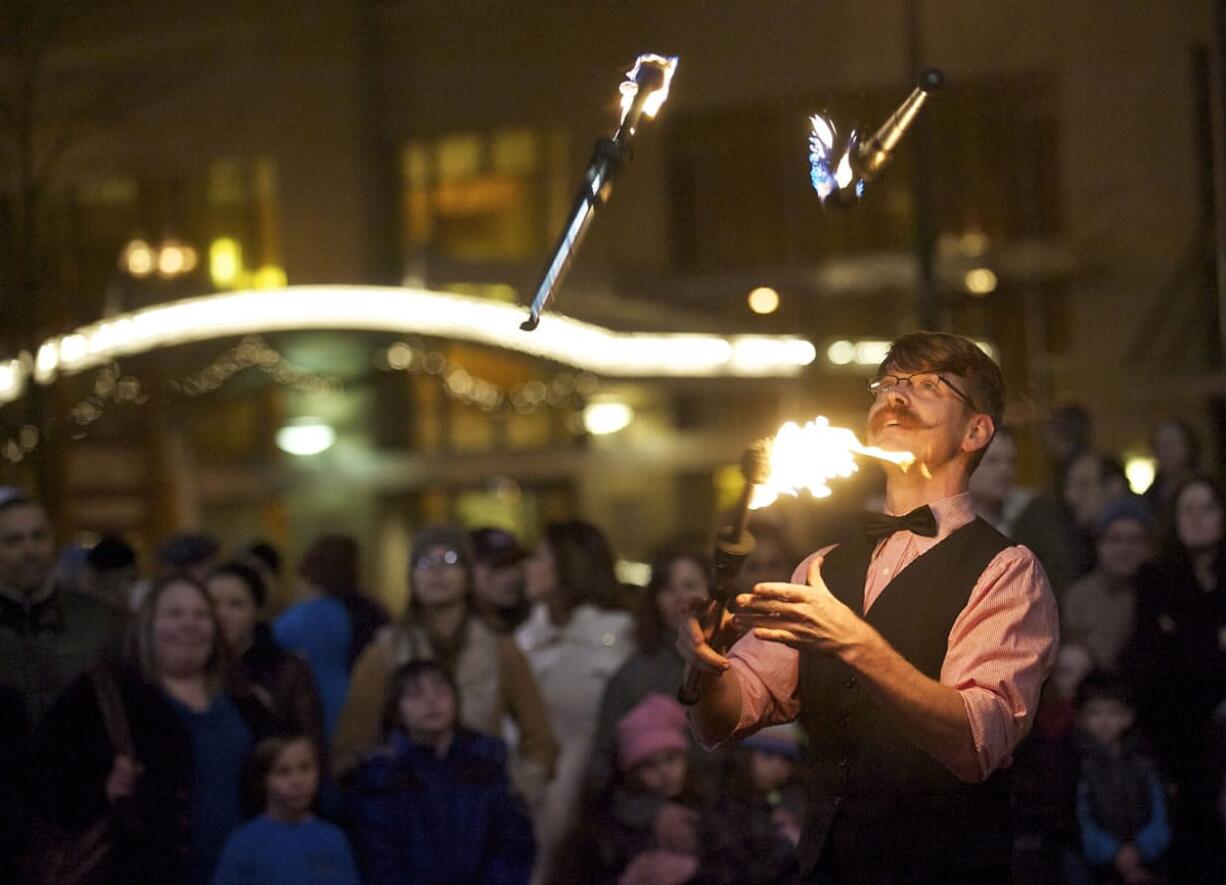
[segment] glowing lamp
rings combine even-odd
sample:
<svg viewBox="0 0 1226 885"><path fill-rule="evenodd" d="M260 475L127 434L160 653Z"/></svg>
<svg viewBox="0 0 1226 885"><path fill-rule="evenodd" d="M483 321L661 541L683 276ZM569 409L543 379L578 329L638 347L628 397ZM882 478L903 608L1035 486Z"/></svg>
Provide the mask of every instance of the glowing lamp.
<svg viewBox="0 0 1226 885"><path fill-rule="evenodd" d="M627 404L619 402L604 402L590 404L584 410L583 417L585 429L593 435L606 435L618 432L630 424L633 419L633 411Z"/></svg>
<svg viewBox="0 0 1226 885"><path fill-rule="evenodd" d="M302 457L317 455L329 449L335 443L336 435L334 429L328 424L317 418L300 418L282 427L276 433L276 443L279 449L289 454Z"/></svg>
<svg viewBox="0 0 1226 885"><path fill-rule="evenodd" d="M1156 474L1156 460L1150 457L1138 456L1131 456L1126 459L1125 468L1125 474L1132 492L1136 494L1142 494L1150 488L1154 481Z"/></svg>
<svg viewBox="0 0 1226 885"><path fill-rule="evenodd" d="M978 267L967 271L964 277L964 286L971 295L983 296L991 293L997 288L998 280L997 275L990 269L983 267Z"/></svg>
<svg viewBox="0 0 1226 885"><path fill-rule="evenodd" d="M768 287L758 287L750 292L747 300L750 308L755 314L766 315L774 313L779 308L780 298L778 293L775 289Z"/></svg>

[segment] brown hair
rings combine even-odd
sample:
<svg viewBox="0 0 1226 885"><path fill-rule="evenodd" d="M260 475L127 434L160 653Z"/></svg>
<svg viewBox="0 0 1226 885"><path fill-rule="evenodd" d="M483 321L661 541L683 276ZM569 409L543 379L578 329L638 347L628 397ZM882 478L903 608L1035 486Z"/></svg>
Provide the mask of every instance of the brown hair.
<svg viewBox="0 0 1226 885"><path fill-rule="evenodd" d="M674 568L678 562L689 561L695 564L708 581L711 569L710 562L706 555L696 550L678 546L664 549L652 555L650 579L637 601L636 622L637 643L640 650L657 650L666 644L664 635L665 627L660 618L658 600L660 592L670 579Z"/></svg>
<svg viewBox="0 0 1226 885"><path fill-rule="evenodd" d="M293 744L302 741L307 742L311 749L318 769L322 768L320 749L314 738L305 734L285 734L265 738L259 741L251 751L244 766L243 777L245 798L252 810L258 813L264 811L267 804L267 781L279 755Z"/></svg>
<svg viewBox="0 0 1226 885"><path fill-rule="evenodd" d="M582 603L589 603L604 609L620 609L622 587L616 576L614 553L604 533L591 523L576 519L547 523L542 537L548 541L554 557L559 591L571 611Z"/></svg>
<svg viewBox="0 0 1226 885"><path fill-rule="evenodd" d="M298 574L303 578L329 595L342 598L358 592L359 553L358 541L352 535L341 533L323 534L313 542L299 561Z"/></svg>
<svg viewBox="0 0 1226 885"><path fill-rule="evenodd" d="M214 628L213 648L205 665L207 676L214 689L222 689L233 692L246 693L236 679L227 645L222 638L222 633L211 599L203 586L193 578L184 574L173 574L162 578L154 583L142 602L131 625L128 640L128 658L137 667L144 681L156 682L160 676L153 648L153 624L160 599L172 586L185 585L197 592L204 601Z"/></svg>
<svg viewBox="0 0 1226 885"><path fill-rule="evenodd" d="M460 728L460 711L461 697L457 682L449 670L439 661L427 658L420 658L408 662L398 667L393 673L388 685L383 712L383 722L384 734L389 735L396 730L404 730L399 707L402 698L408 688L430 676L441 679L451 690L455 704L455 720L453 727Z"/></svg>
<svg viewBox="0 0 1226 885"><path fill-rule="evenodd" d="M995 428L1002 424L1005 396L1004 380L999 366L974 342L963 336L942 332L920 331L901 336L892 343L889 351L877 370L879 375L894 369L919 372L924 371L945 372L957 375L965 381L965 392L975 413L989 415ZM986 446L975 453L971 461L971 469L977 466L986 450Z"/></svg>

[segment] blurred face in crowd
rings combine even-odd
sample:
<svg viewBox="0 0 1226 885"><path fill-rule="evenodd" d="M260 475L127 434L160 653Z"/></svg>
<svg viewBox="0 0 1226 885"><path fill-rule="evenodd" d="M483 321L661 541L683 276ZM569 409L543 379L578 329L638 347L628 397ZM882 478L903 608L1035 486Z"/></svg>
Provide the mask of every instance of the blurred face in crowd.
<svg viewBox="0 0 1226 885"><path fill-rule="evenodd" d="M1077 689L1081 682L1094 666L1093 658L1088 649L1079 644L1069 643L1060 646L1052 678L1054 688L1059 696L1066 699L1075 697Z"/></svg>
<svg viewBox="0 0 1226 885"><path fill-rule="evenodd" d="M1222 503L1209 485L1197 482L1184 487L1175 503L1174 514L1178 540L1191 551L1199 551L1214 547L1223 540L1223 514Z"/></svg>
<svg viewBox="0 0 1226 885"><path fill-rule="evenodd" d="M654 795L666 798L674 798L681 794L684 787L687 774L688 762L685 750L669 749L654 754L634 767L634 777L644 790Z"/></svg>
<svg viewBox="0 0 1226 885"><path fill-rule="evenodd" d="M0 512L0 583L9 588L27 594L32 594L44 586L50 577L54 566L54 547L50 524L45 510L37 503L15 504Z"/></svg>
<svg viewBox="0 0 1226 885"><path fill-rule="evenodd" d="M1158 427L1153 436L1153 452L1160 472L1168 475L1181 473L1193 469L1192 458L1192 449L1185 431L1179 424L1167 423Z"/></svg>
<svg viewBox="0 0 1226 885"><path fill-rule="evenodd" d="M795 772L795 761L785 755L755 749L750 751L751 778L758 793L768 793L779 789L791 780Z"/></svg>
<svg viewBox="0 0 1226 885"><path fill-rule="evenodd" d="M892 451L910 451L932 474L961 458L969 464L969 457L962 449L974 422L987 422L987 435L982 440L985 444L991 435L991 420L974 412L971 406L954 391L953 386L964 393L969 386L965 379L952 373L929 370L903 370L887 366L886 374L911 378L877 394L868 412L868 443Z"/></svg>
<svg viewBox="0 0 1226 885"><path fill-rule="evenodd" d="M751 593L756 584L766 582L788 582L797 563L791 562L783 549L770 536L765 536L746 559L737 578L737 593Z"/></svg>
<svg viewBox="0 0 1226 885"><path fill-rule="evenodd" d="M251 593L245 582L235 574L220 573L210 578L206 586L226 643L235 653L240 654L250 647L259 617L259 610Z"/></svg>
<svg viewBox="0 0 1226 885"><path fill-rule="evenodd" d="M1090 453L1085 453L1075 458L1069 467L1065 477L1063 493L1065 502L1071 513L1076 526L1083 529L1092 527L1098 514L1107 501L1100 462L1097 456Z"/></svg>
<svg viewBox="0 0 1226 885"><path fill-rule="evenodd" d="M420 743L434 743L452 732L456 726L457 708L455 695L447 680L437 673L425 673L407 682L402 692L399 705L402 726L413 741Z"/></svg>
<svg viewBox="0 0 1226 885"><path fill-rule="evenodd" d="M448 608L462 603L467 589L468 576L462 560L457 551L446 545L434 545L429 548L414 562L411 578L412 591L416 600L425 608Z"/></svg>
<svg viewBox="0 0 1226 885"><path fill-rule="evenodd" d="M688 616L687 604L694 598L706 599L709 593L708 577L699 564L689 557L683 556L673 560L667 581L657 590L656 605L661 624L671 633L675 633Z"/></svg>
<svg viewBox="0 0 1226 885"><path fill-rule="evenodd" d="M152 646L155 663L158 672L168 676L189 677L203 674L214 649L216 627L209 601L195 586L184 582L175 582L164 588L157 599L152 621Z"/></svg>
<svg viewBox="0 0 1226 885"><path fill-rule="evenodd" d="M1016 475L1017 448L1014 439L1007 434L997 434L992 441L978 467L969 479L968 490L976 501L995 506L1002 504L1014 486Z"/></svg>
<svg viewBox="0 0 1226 885"><path fill-rule="evenodd" d="M1135 578L1141 566L1150 556L1150 539L1148 530L1142 523L1130 518L1119 518L1111 522L1103 531L1097 540L1097 559L1099 569L1109 577L1128 580Z"/></svg>
<svg viewBox="0 0 1226 885"><path fill-rule="evenodd" d="M473 568L474 593L479 601L495 609L513 609L523 601L525 590L525 567L523 561L495 567L487 563L477 562Z"/></svg>
<svg viewBox="0 0 1226 885"><path fill-rule="evenodd" d="M274 819L293 822L302 820L309 816L318 786L319 770L315 748L309 739L301 738L292 741L277 755L268 773L265 787L267 812Z"/></svg>
<svg viewBox="0 0 1226 885"><path fill-rule="evenodd" d="M1078 715L1078 721L1081 729L1097 743L1107 745L1116 743L1128 732L1135 720L1135 716L1130 706L1121 700L1110 698L1092 698L1083 703Z"/></svg>
<svg viewBox="0 0 1226 885"><path fill-rule="evenodd" d="M558 587L556 560L553 550L547 539L542 539L525 562L526 592L530 601L537 602L550 598L556 594Z"/></svg>

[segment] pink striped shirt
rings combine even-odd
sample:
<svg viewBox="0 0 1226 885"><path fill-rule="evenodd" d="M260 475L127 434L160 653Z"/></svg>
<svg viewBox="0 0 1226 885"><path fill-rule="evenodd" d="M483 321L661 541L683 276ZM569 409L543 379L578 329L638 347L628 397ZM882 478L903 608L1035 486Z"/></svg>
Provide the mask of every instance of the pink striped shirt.
<svg viewBox="0 0 1226 885"><path fill-rule="evenodd" d="M1032 552L1024 546L1011 546L999 553L980 576L948 636L948 648L938 681L959 691L965 706L984 777L1012 762L1012 751L1029 730L1037 707L1040 689L1054 662L1058 637L1057 606L1045 573ZM760 640L749 634L737 641L728 656L741 682L742 708L734 739L750 734L762 726L790 721L799 714L797 651L782 644ZM868 611L894 577L918 557L975 517L969 494L962 493L931 505L939 530L935 537L919 536L907 531L896 532L879 544L871 559L865 586L864 613ZM807 557L796 569L792 582L804 584L810 560L831 550L829 546Z"/></svg>

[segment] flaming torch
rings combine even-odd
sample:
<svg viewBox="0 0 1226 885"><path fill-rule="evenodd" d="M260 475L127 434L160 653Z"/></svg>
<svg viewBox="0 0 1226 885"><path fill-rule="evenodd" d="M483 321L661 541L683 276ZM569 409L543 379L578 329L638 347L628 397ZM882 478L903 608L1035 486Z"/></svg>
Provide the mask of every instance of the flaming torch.
<svg viewBox="0 0 1226 885"><path fill-rule="evenodd" d="M614 176L631 158L629 145L643 116L653 118L668 97L670 84L678 62L678 57L646 54L639 56L620 88L622 113L619 125L612 137L598 139L569 218L531 304L529 318L519 327L527 332L535 329L546 305L554 296L566 273L598 207L608 201Z"/></svg>
<svg viewBox="0 0 1226 885"><path fill-rule="evenodd" d="M888 163L896 147L912 126L930 94L942 88L944 76L940 70L926 67L920 74L916 87L901 105L873 135L861 142L858 131L852 130L845 140L841 139L834 122L821 115L811 115L810 155L811 181L823 204L847 206L857 201L863 194L866 185L872 181Z"/></svg>
<svg viewBox="0 0 1226 885"><path fill-rule="evenodd" d="M831 426L826 418L820 416L801 427L792 422L784 424L773 439L757 441L747 448L742 458L741 469L745 484L735 510L733 522L719 534L712 554L711 601L701 620L704 635L711 646L722 653L727 645L719 630L729 603L735 595L737 576L744 561L754 549L755 541L747 527L750 512L770 506L782 494L797 495L804 489L817 498L831 495L829 480L849 477L858 470L857 455L895 464L906 471L915 461L914 454L903 451L891 451L863 445L851 430ZM688 665L677 695L682 704L691 705L698 701L699 672Z"/></svg>

